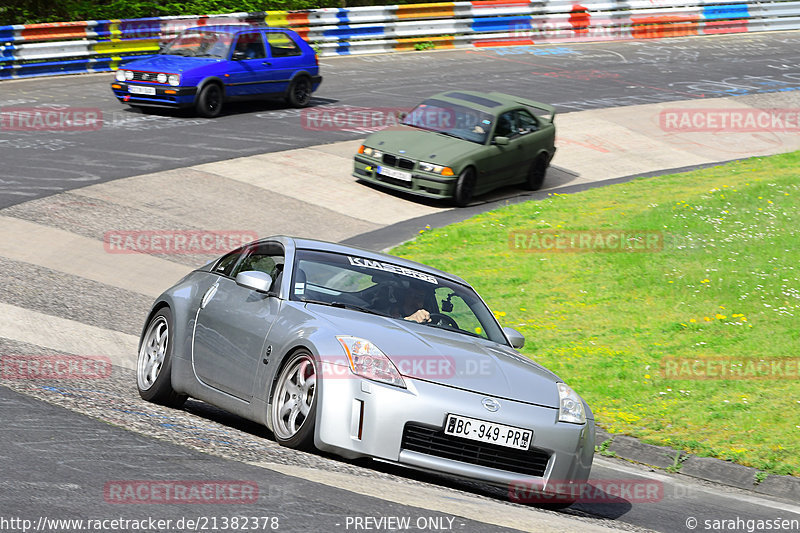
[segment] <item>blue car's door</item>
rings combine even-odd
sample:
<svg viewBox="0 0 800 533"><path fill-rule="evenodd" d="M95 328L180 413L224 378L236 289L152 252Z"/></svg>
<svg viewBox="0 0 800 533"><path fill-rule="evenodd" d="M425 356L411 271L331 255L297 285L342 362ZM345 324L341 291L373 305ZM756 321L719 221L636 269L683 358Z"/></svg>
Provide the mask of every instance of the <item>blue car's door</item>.
<svg viewBox="0 0 800 533"><path fill-rule="evenodd" d="M270 69L267 75L269 83L268 92L274 94L285 93L293 74L299 69L311 69L314 58L304 54L302 50L288 33L277 31L266 31L265 35L269 57Z"/></svg>
<svg viewBox="0 0 800 533"><path fill-rule="evenodd" d="M241 33L232 49L226 85L227 96L240 97L252 96L269 92L269 80L272 67L271 62L266 51L262 33L258 31Z"/></svg>
<svg viewBox="0 0 800 533"><path fill-rule="evenodd" d="M265 339L280 310L280 300L274 296L261 293L238 285L234 280L237 273L247 271L261 271L276 277L282 269L283 260L282 251L276 250L275 244L264 244L250 250L228 275L221 274L216 285L211 287L203 296L194 331L192 349L192 360L195 373L198 379L207 385L242 399L250 401L254 392L254 377L262 358Z"/></svg>

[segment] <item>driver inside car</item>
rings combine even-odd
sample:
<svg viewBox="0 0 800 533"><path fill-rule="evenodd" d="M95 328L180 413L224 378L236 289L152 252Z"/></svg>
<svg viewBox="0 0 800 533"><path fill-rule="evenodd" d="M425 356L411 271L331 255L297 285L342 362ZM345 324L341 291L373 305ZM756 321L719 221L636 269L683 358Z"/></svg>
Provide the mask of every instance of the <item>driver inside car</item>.
<svg viewBox="0 0 800 533"><path fill-rule="evenodd" d="M402 317L406 320L411 320L420 323L431 322L430 313L425 307L426 295L424 291L412 284L411 286L401 292L397 308L393 314L398 317Z"/></svg>

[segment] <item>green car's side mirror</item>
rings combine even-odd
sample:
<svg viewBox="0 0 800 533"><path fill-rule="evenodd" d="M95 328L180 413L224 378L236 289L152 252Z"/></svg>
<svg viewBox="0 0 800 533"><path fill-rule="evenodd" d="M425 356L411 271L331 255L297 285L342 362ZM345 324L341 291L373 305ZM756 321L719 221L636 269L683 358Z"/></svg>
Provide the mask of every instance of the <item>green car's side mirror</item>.
<svg viewBox="0 0 800 533"><path fill-rule="evenodd" d="M504 136L499 136L494 138L494 144L499 145L508 145L509 143L509 138Z"/></svg>

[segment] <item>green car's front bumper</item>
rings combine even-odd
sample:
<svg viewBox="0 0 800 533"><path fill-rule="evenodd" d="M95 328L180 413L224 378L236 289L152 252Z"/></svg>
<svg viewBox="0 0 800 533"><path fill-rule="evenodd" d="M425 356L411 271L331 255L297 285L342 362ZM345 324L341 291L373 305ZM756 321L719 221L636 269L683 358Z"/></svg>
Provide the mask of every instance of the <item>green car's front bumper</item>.
<svg viewBox="0 0 800 533"><path fill-rule="evenodd" d="M453 197L458 176L443 176L418 170L416 163L413 169L408 170L390 167L375 159L359 154L354 157L354 165L353 176L367 182L391 189L425 197L439 199L448 199ZM400 179L382 174L378 172L378 167L383 167L389 170L405 172L411 175L410 180Z"/></svg>

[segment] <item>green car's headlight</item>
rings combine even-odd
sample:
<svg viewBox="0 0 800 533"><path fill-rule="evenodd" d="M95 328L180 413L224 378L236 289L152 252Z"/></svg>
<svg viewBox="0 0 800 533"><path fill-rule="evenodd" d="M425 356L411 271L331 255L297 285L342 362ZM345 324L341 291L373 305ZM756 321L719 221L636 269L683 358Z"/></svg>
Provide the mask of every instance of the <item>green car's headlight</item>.
<svg viewBox="0 0 800 533"><path fill-rule="evenodd" d="M364 145L362 145L359 150L359 153L379 159L381 159L383 155L383 152Z"/></svg>
<svg viewBox="0 0 800 533"><path fill-rule="evenodd" d="M438 174L445 176L453 176L454 172L452 168L446 166L436 165L432 163L424 162L419 162L419 168L423 171Z"/></svg>

